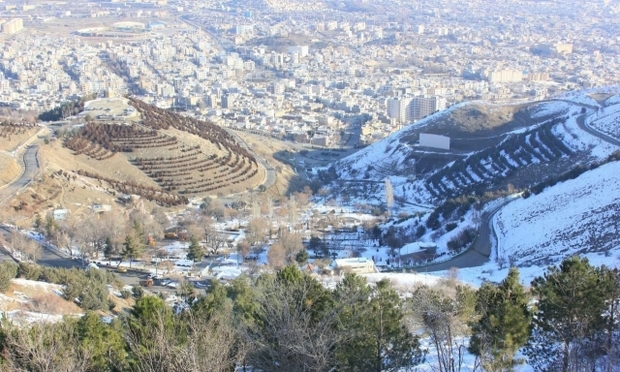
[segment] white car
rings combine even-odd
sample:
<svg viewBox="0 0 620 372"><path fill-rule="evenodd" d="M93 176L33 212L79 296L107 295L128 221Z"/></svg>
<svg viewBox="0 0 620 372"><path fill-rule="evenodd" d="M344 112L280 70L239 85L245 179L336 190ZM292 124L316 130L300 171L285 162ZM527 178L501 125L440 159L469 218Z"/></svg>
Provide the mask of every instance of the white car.
<svg viewBox="0 0 620 372"><path fill-rule="evenodd" d="M170 281L172 282L170 282L165 286L172 288L177 288L178 284L178 282Z"/></svg>
<svg viewBox="0 0 620 372"><path fill-rule="evenodd" d="M166 286L172 282L172 281L168 279L165 279L161 281L160 285L162 286Z"/></svg>

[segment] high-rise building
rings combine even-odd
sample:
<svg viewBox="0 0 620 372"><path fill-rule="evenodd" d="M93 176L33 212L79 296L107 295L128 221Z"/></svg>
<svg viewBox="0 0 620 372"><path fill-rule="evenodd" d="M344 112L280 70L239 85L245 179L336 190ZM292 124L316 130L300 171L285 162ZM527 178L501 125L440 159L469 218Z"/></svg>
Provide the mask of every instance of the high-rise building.
<svg viewBox="0 0 620 372"><path fill-rule="evenodd" d="M387 117L395 119L400 123L404 123L408 120L407 113L407 108L411 100L409 98L399 97L393 97L386 100L387 112Z"/></svg>
<svg viewBox="0 0 620 372"><path fill-rule="evenodd" d="M402 124L419 120L438 111L445 109L446 105L446 101L445 98L433 96L431 97L415 97L411 98L403 97L397 97L391 98L386 101L387 111L387 117L394 119L399 123Z"/></svg>
<svg viewBox="0 0 620 372"><path fill-rule="evenodd" d="M2 33L10 35L16 33L21 30L23 29L23 22L21 18L16 18L9 20L2 24Z"/></svg>
<svg viewBox="0 0 620 372"><path fill-rule="evenodd" d="M409 104L408 108L407 117L408 121L416 121L421 119L441 109L445 108L445 103L443 103L443 107L440 108L440 103L444 102L446 101L438 97L433 96L431 97L414 97Z"/></svg>

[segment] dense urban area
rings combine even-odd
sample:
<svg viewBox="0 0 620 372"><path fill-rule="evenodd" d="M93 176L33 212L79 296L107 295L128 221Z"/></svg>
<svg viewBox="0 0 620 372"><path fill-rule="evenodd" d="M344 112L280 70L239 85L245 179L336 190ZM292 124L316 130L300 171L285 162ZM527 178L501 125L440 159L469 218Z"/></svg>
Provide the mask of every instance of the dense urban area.
<svg viewBox="0 0 620 372"><path fill-rule="evenodd" d="M520 371L616 371L620 366L620 79L620 2L614 0L403 1L399 0L152 0L88 2L0 0L0 371L376 371Z"/></svg>

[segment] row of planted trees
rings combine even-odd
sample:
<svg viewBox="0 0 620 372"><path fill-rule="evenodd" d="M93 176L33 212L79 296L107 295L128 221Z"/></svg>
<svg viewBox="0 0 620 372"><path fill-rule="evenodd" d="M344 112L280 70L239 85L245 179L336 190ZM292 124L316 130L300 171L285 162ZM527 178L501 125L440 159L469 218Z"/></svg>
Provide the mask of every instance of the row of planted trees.
<svg viewBox="0 0 620 372"><path fill-rule="evenodd" d="M452 283L439 287L420 286L402 297L388 280L369 285L364 278L348 273L334 289L329 289L293 266L255 278L240 277L226 287L215 283L205 295L199 296L189 290L182 293L187 304L173 310L157 297L149 296L140 298L129 314L106 324L93 314L52 325L17 326L4 322L2 326L2 371L234 371L406 371L425 361L441 372L454 372L462 370L509 371L525 360L537 371L615 371L620 363L618 316L620 283L618 271L593 267L585 260L572 258L533 281L530 292L520 284L517 270L513 269L501 283L484 285L477 290ZM422 337L430 342L431 347L423 347Z"/></svg>

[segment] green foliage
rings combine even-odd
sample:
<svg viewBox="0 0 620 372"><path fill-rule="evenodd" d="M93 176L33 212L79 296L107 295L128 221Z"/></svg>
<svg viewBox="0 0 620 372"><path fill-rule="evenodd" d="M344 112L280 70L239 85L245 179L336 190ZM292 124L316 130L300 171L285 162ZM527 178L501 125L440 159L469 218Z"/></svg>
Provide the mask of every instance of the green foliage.
<svg viewBox="0 0 620 372"><path fill-rule="evenodd" d="M238 320L246 324L251 324L255 321L259 308L256 298L255 288L250 281L250 279L245 276L239 276L233 280L227 288L227 294L233 303L233 313Z"/></svg>
<svg viewBox="0 0 620 372"><path fill-rule="evenodd" d="M16 264L6 261L1 263L0 264L0 292L5 293L8 289L10 284L10 280L16 277L18 272L18 267Z"/></svg>
<svg viewBox="0 0 620 372"><path fill-rule="evenodd" d="M217 281L213 281L211 286L204 297L202 297L195 302L192 307L193 311L197 313L200 316L208 318L219 312L227 311L231 307L231 303L228 298L226 288Z"/></svg>
<svg viewBox="0 0 620 372"><path fill-rule="evenodd" d="M143 251L143 245L135 238L131 235L127 235L123 244L124 247L123 256L130 259L130 268L131 268L133 260L141 255Z"/></svg>
<svg viewBox="0 0 620 372"><path fill-rule="evenodd" d="M124 299L128 299L132 297L132 291L127 289L124 289L120 291L121 297Z"/></svg>
<svg viewBox="0 0 620 372"><path fill-rule="evenodd" d="M295 257L295 261L299 264L304 264L308 261L309 257L308 252L304 249L297 253Z"/></svg>
<svg viewBox="0 0 620 372"><path fill-rule="evenodd" d="M41 277L42 271L41 266L24 262L20 262L19 265L18 276L22 277L28 280L37 280Z"/></svg>
<svg viewBox="0 0 620 372"><path fill-rule="evenodd" d="M586 351L586 345L581 343L585 340L592 339L598 331L604 329L605 325L604 313L607 309L606 298L604 290L605 286L601 285L601 270L592 267L586 258L573 257L563 261L558 267L554 266L549 267L547 273L532 282L532 292L538 299L538 310L534 317L533 336L530 340L527 352L530 362L540 369L544 369L554 365L567 372L569 366L579 362L575 357L579 354L576 350ZM593 349L583 355L594 354Z"/></svg>
<svg viewBox="0 0 620 372"><path fill-rule="evenodd" d="M109 325L103 322L99 315L89 311L77 321L76 330L82 345L90 351L92 364L91 371L107 371L122 370L126 365L127 353L125 349L124 340L123 329L119 321L114 321Z"/></svg>
<svg viewBox="0 0 620 372"><path fill-rule="evenodd" d="M481 318L471 324L472 332L469 348L470 352L480 358L482 368L486 371L509 371L522 361L515 359L515 354L528 340L530 333L530 325L533 317L528 308L528 297L523 287L519 282L519 274L517 268L511 268L507 277L498 285L486 283L480 288L477 294L476 309Z"/></svg>
<svg viewBox="0 0 620 372"><path fill-rule="evenodd" d="M352 274L347 274L334 292L336 303L343 305L340 315L341 332L350 335L350 339L339 346L336 352L339 365L345 370L360 371L395 371L419 363L423 356L419 348L419 339L411 334L406 326L402 300L387 280L380 281L372 288L367 285L365 278Z"/></svg>
<svg viewBox="0 0 620 372"><path fill-rule="evenodd" d="M192 236L190 240L190 244L188 250L187 259L191 260L195 263L201 261L205 255L205 251L204 247L200 244L198 237L197 237L193 235Z"/></svg>
<svg viewBox="0 0 620 372"><path fill-rule="evenodd" d="M144 289L140 286L133 286L132 291L133 296L137 299L139 299L143 297L145 293Z"/></svg>
<svg viewBox="0 0 620 372"><path fill-rule="evenodd" d="M78 100L66 102L57 107L45 112L41 113L38 118L43 121L57 121L63 119L68 116L75 115L83 111L85 102L96 98L98 96L95 94L89 94L78 99Z"/></svg>

